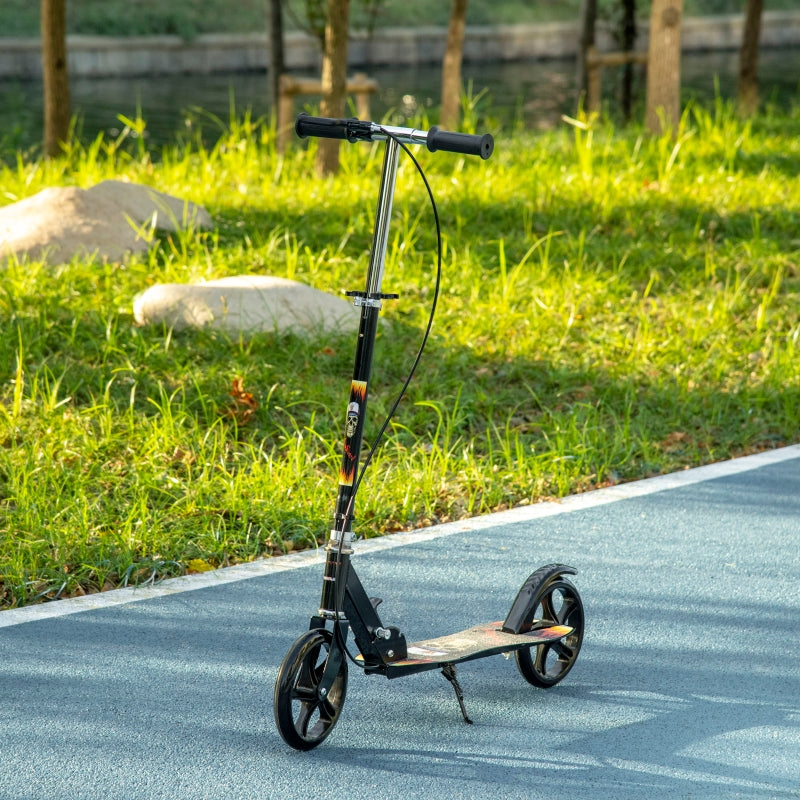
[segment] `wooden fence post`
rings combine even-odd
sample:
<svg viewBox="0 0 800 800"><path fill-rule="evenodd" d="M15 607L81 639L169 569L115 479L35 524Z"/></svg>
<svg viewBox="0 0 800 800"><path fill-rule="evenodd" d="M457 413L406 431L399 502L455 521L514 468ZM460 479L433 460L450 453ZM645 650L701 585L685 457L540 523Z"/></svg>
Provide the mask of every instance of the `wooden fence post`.
<svg viewBox="0 0 800 800"><path fill-rule="evenodd" d="M600 112L602 105L602 72L605 67L618 66L636 63L648 64L648 55L644 53L630 52L616 52L599 54L593 46L587 49L586 59L587 79L587 89L586 112Z"/></svg>
<svg viewBox="0 0 800 800"><path fill-rule="evenodd" d="M279 153L283 153L291 139L294 121L294 97L300 95L322 95L322 82L317 79L296 78L285 73L280 79L280 96L278 102L278 115L276 125L276 131L277 137L276 146ZM378 83L373 79L368 78L365 73L357 73L346 82L346 93L355 96L357 113L360 119L370 120L370 96L378 91Z"/></svg>

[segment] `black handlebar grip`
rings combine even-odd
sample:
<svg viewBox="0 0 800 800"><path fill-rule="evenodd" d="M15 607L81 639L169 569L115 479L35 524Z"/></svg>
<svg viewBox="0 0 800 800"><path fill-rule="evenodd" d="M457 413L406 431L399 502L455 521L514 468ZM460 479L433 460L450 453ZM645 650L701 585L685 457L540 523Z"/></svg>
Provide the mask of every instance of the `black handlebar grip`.
<svg viewBox="0 0 800 800"><path fill-rule="evenodd" d="M299 138L306 138L310 136L334 139L347 139L348 120L342 119L337 119L311 116L306 113L302 113L296 118L295 131Z"/></svg>
<svg viewBox="0 0 800 800"><path fill-rule="evenodd" d="M477 135L446 131L441 130L434 126L429 130L426 141L429 151L434 152L440 150L468 155L478 155L484 160L490 157L494 148L494 141L491 134Z"/></svg>

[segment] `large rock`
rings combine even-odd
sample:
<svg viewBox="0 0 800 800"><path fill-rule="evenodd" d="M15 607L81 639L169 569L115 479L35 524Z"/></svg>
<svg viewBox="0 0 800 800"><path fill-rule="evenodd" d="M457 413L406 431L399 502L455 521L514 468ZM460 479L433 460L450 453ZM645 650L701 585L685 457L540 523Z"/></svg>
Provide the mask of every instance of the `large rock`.
<svg viewBox="0 0 800 800"><path fill-rule="evenodd" d="M358 328L359 311L348 301L292 280L267 276L234 276L197 284L155 284L134 300L134 316L138 324L163 323L177 329L208 326L233 333L244 332L283 332L288 331L314 333L343 330L350 332Z"/></svg>
<svg viewBox="0 0 800 800"><path fill-rule="evenodd" d="M45 259L51 263L67 262L77 255L94 257L99 260L119 261L128 253L144 251L151 245L152 229L175 231L191 226L206 227L211 225L210 216L202 207L145 186L116 180L106 180L88 189L73 187L58 187L48 188L25 200L0 208L0 258L14 254L32 259Z"/></svg>

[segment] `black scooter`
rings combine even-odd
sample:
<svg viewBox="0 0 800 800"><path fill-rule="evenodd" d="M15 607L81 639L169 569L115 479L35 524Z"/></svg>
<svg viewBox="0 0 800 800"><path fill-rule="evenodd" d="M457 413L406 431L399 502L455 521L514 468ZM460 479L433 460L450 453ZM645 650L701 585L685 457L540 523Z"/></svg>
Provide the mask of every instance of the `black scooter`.
<svg viewBox="0 0 800 800"><path fill-rule="evenodd" d="M521 587L505 620L478 626L444 637L408 644L399 627L383 624L376 609L381 599L368 597L352 565L354 500L362 475L400 399L396 401L366 460L358 470L379 310L384 299L397 297L381 291L400 148L404 150L423 174L408 145L425 145L430 152L441 150L489 159L495 145L491 135L473 135L443 131L433 126L428 132L352 119L329 119L300 114L294 129L301 138L312 136L359 142L386 141L372 246L365 291L348 293L361 312L353 376L346 413L342 464L332 529L328 543L319 611L311 617L309 630L293 643L280 666L274 690L274 717L284 742L299 750L310 750L325 740L338 720L345 702L349 659L368 674L381 674L389 679L438 668L454 689L464 721L470 723L457 677L455 664L495 654L514 652L518 668L525 679L536 687L549 688L562 681L577 660L585 628L583 608L578 591L566 575L575 575L577 570L562 564L550 564L534 571ZM346 645L351 630L359 653L352 657ZM430 323L419 354L399 397L408 386L430 330ZM439 235L439 268L441 272L441 239Z"/></svg>

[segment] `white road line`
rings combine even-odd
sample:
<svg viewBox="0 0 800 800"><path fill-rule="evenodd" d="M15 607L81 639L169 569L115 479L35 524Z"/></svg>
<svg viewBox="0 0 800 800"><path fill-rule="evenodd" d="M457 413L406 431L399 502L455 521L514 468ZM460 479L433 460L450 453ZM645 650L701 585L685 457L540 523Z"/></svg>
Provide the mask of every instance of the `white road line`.
<svg viewBox="0 0 800 800"><path fill-rule="evenodd" d="M417 543L464 532L529 521L581 510L725 477L794 459L800 458L800 444L741 458L570 496L556 502L546 502L518 507L502 512L357 542L357 553L373 552ZM156 585L138 588L126 588L42 604L0 611L0 628L176 594L264 576L324 562L324 550L317 549L165 580Z"/></svg>

